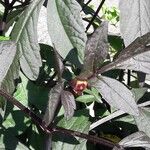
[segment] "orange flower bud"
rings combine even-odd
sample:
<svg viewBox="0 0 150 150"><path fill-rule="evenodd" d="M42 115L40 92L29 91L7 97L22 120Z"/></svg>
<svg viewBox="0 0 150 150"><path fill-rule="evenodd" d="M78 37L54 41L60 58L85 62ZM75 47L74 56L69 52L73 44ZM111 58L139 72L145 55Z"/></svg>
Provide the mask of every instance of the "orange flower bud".
<svg viewBox="0 0 150 150"><path fill-rule="evenodd" d="M71 86L73 89L75 93L80 95L83 91L83 90L87 88L88 84L89 83L85 80L81 80L76 78L71 81Z"/></svg>

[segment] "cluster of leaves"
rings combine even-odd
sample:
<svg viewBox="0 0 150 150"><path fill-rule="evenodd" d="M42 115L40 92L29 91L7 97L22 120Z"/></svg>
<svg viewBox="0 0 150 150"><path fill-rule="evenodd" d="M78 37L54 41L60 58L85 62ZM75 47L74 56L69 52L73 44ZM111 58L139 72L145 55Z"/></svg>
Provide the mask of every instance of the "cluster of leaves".
<svg viewBox="0 0 150 150"><path fill-rule="evenodd" d="M10 38L3 36L0 42L0 88L11 94L26 107L29 107L34 114L42 118L41 127L44 123L47 127L56 126L66 129L63 133L56 133L47 135L40 126L34 125L34 121L24 115L22 111L12 104L6 101L3 96L0 97L1 117L0 134L1 132L0 147L3 149L33 149L38 150L43 149L59 149L63 150L99 148L104 149L102 145L110 147L105 142L100 145L88 142L85 139L93 140L88 137L88 133L100 137L105 138L114 142L113 147L111 146L114 150L121 150L127 147L137 147L150 148L150 128L149 130L150 114L149 108L150 102L146 100L148 96L147 88L132 86L130 79L131 75L136 76L134 72L128 75L130 86L123 83L124 74L127 69L145 73L150 75L150 70L149 66L150 60L149 56L150 52L149 11L150 6L148 1L143 1L137 0L135 4L132 0L120 0L120 24L122 40L119 35L108 35L108 23L98 16L99 11L105 1L102 0L96 12L92 8L88 6L91 0L86 3L82 0L50 0L46 1L42 0L26 0L22 1L16 0L9 1L9 0L0 1L4 8L1 14L1 26L0 31L2 36L8 34L11 28ZM108 13L107 19L118 21L118 14L116 9L110 10L105 9L103 13ZM110 58L109 53L110 46L114 48L117 52L114 58ZM91 25L95 28L93 34L86 34ZM89 22L86 32L83 24L83 20ZM75 133L67 136L74 131L85 133L84 136ZM83 19L81 16L81 11L85 13ZM76 138L70 135L76 135L81 138ZM137 77L133 78L139 83ZM112 18L108 17L110 12ZM90 13L91 18L87 17Z"/></svg>

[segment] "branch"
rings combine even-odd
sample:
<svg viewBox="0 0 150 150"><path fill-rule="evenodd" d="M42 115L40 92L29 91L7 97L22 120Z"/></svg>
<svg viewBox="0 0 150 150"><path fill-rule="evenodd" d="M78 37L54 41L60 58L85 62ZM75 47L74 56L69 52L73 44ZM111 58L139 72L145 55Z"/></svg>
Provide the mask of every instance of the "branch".
<svg viewBox="0 0 150 150"><path fill-rule="evenodd" d="M22 111L26 114L26 116L30 117L34 122L37 125L42 128L45 133L50 134L57 132L63 133L63 134L67 135L71 135L76 136L82 138L83 138L92 142L104 145L111 148L115 147L115 146L119 148L120 147L119 145L112 142L108 140L94 136L86 134L80 132L67 129L59 127L46 126L44 122L42 122L42 119L36 115L33 111L29 110L28 108L23 105L13 97L2 89L0 89L0 95L4 97L10 102L14 105L16 106Z"/></svg>
<svg viewBox="0 0 150 150"><path fill-rule="evenodd" d="M93 16L93 17L86 28L86 33L90 27L97 16L105 1L106 0L102 0L94 15Z"/></svg>

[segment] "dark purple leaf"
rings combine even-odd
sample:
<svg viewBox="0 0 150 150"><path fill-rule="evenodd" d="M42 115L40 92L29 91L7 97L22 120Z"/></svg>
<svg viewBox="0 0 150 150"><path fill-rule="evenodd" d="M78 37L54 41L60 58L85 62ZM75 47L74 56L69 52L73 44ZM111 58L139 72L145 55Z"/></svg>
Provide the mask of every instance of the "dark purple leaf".
<svg viewBox="0 0 150 150"><path fill-rule="evenodd" d="M118 81L114 79L102 76L97 77L99 78L92 78L90 81L92 86L98 89L98 90L102 96L110 105L115 107L123 111L132 115L138 115L138 107L134 99L134 96L130 90L121 83Z"/></svg>
<svg viewBox="0 0 150 150"><path fill-rule="evenodd" d="M73 116L74 112L74 111L76 108L75 98L74 97L72 93L68 91L63 91L61 94L61 101L64 108L65 112L64 116L68 119L69 119Z"/></svg>
<svg viewBox="0 0 150 150"><path fill-rule="evenodd" d="M126 137L118 143L120 144L120 145L124 147L139 147L150 148L150 139L144 132L140 131L135 133L134 133Z"/></svg>
<svg viewBox="0 0 150 150"><path fill-rule="evenodd" d="M63 61L61 57L58 53L56 49L55 48L54 46L54 50L55 64L55 69L58 74L58 78L61 79L62 78L62 74L64 70L64 66Z"/></svg>
<svg viewBox="0 0 150 150"><path fill-rule="evenodd" d="M140 114L139 112L140 115L136 117L135 115L134 118L137 126L139 130L145 132L147 136L148 135L150 138L150 109L145 107L140 107L139 110Z"/></svg>
<svg viewBox="0 0 150 150"><path fill-rule="evenodd" d="M100 27L96 29L92 35L88 40L86 46L85 53L85 57L83 71L83 76L90 76L93 72L93 70L97 69L107 56L109 47L108 42L107 36L108 32L108 23L106 22L102 22Z"/></svg>
<svg viewBox="0 0 150 150"><path fill-rule="evenodd" d="M98 73L102 73L112 69L122 68L123 69L131 69L141 71L143 70L143 73L146 67L144 69L145 64L149 63L148 58L146 58L146 57L150 50L150 33L148 33L140 37L139 37L132 43L123 50L113 62L107 65L106 65L100 69ZM142 55L145 54L145 57L140 60L139 56L137 60L136 56L138 56ZM144 67L140 67L140 65L142 66ZM147 59L146 60L146 61L143 60ZM131 60L132 58L132 62Z"/></svg>
<svg viewBox="0 0 150 150"><path fill-rule="evenodd" d="M113 149L114 150L126 150L124 148L120 146L119 148L115 146Z"/></svg>
<svg viewBox="0 0 150 150"><path fill-rule="evenodd" d="M10 66L11 66L12 63L14 59L16 52L16 43L12 41L0 41L0 66L1 64L0 69L0 87L1 85L1 84L7 74L8 71Z"/></svg>
<svg viewBox="0 0 150 150"><path fill-rule="evenodd" d="M43 123L44 121L47 126L51 123L54 118L55 112L58 105L60 101L60 96L64 86L64 83L61 82L59 83L52 88L49 94L49 98L46 111L44 116L43 119Z"/></svg>

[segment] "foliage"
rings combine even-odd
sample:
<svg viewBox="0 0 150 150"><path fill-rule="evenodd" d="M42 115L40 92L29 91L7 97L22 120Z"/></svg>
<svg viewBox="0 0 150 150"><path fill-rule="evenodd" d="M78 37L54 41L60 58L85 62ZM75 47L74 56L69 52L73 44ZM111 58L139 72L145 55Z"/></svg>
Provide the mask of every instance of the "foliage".
<svg viewBox="0 0 150 150"><path fill-rule="evenodd" d="M149 22L150 16L149 2L145 0L141 1L127 0L120 0L119 11L116 7L109 8L104 4L105 0L101 1L96 11L90 6L91 0L87 2L83 0L32 0L12 0L11 2L7 0L1 0L2 9L0 11L0 109L1 120L0 129L0 149L16 149L20 150L25 149L45 150L52 149L70 150L77 149L105 149L122 150L126 148L132 148L141 147L146 149L150 148L150 133L149 124L150 120L149 99L149 85L144 83L142 88L140 75L149 77L150 71L150 26ZM114 25L118 23L120 20L120 35L110 35L108 29L110 23ZM102 8L102 18L98 15ZM93 33L89 32L90 28L94 29ZM41 19L45 20L42 23Z"/></svg>

